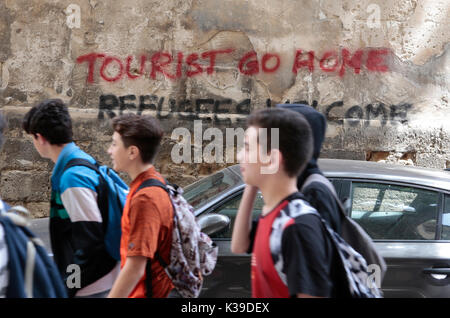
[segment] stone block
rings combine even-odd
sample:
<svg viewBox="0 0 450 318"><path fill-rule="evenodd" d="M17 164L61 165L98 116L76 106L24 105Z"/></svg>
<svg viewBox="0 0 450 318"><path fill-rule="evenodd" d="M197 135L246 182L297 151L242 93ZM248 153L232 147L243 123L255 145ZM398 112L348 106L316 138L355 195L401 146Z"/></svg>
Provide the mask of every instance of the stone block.
<svg viewBox="0 0 450 318"><path fill-rule="evenodd" d="M49 200L51 191L50 176L48 172L25 171L11 170L1 172L0 189L0 194L1 198L7 201L22 202L45 202Z"/></svg>

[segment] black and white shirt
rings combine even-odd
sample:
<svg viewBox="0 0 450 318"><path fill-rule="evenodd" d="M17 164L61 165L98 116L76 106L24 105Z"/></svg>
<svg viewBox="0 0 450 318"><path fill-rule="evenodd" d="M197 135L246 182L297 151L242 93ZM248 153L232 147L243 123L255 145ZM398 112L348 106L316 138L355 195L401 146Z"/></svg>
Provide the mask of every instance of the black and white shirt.
<svg viewBox="0 0 450 318"><path fill-rule="evenodd" d="M336 256L332 243L318 215L314 214L315 210L305 200L301 193L297 192L284 199L270 212L253 223L251 236L252 254L251 270L252 276L252 296L256 298L281 298L294 297L298 294L305 294L322 297L335 297L333 263Z"/></svg>

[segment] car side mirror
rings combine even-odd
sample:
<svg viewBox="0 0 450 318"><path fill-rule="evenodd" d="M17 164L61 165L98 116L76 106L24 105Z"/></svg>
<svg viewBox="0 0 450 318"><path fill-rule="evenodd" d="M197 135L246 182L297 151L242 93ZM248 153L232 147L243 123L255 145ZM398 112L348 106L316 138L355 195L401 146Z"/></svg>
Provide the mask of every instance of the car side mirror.
<svg viewBox="0 0 450 318"><path fill-rule="evenodd" d="M208 215L201 216L197 221L201 229L201 231L210 236L211 235L223 230L229 226L231 222L230 218L224 215L220 214L206 214Z"/></svg>
<svg viewBox="0 0 450 318"><path fill-rule="evenodd" d="M416 213L416 209L414 207L408 206L404 208L402 212L405 213L409 213L413 214Z"/></svg>

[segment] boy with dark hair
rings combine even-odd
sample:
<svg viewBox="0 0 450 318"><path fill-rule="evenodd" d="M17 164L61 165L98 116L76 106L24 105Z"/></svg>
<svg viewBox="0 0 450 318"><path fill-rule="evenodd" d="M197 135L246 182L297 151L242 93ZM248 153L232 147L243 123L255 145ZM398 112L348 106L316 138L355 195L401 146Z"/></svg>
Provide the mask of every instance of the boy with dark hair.
<svg viewBox="0 0 450 318"><path fill-rule="evenodd" d="M138 189L145 180L156 179L165 184L164 178L155 170L152 162L156 154L164 132L156 119L150 116L142 116L131 114L126 114L113 119L113 130L112 143L108 151L112 159L114 170L126 172L131 178L130 191L124 209L122 219L121 258L121 272L108 297L127 297L131 298L158 297L167 297L174 287L170 279L158 260L157 254L168 264L172 239L173 221L173 210L169 195L160 187L149 187ZM151 275L151 290L147 290L147 275Z"/></svg>
<svg viewBox="0 0 450 318"><path fill-rule="evenodd" d="M52 191L51 196L50 225L50 238L55 262L63 279L67 286L69 297L105 297L111 288L117 276L120 269L119 263L107 252L104 241L104 221L98 206L98 197L99 175L93 170L84 166L75 166L63 171L68 162L74 158L85 159L95 165L95 159L81 150L73 141L72 122L68 109L61 99L48 99L33 107L25 116L22 125L24 130L32 136L34 145L41 157L50 159L55 163L51 178ZM72 264L77 265L79 270L79 284L68 284L71 277L74 268Z"/></svg>
<svg viewBox="0 0 450 318"><path fill-rule="evenodd" d="M298 113L282 109L262 109L251 114L247 121L248 128L245 135L244 147L238 154L242 175L246 185L233 230L231 249L235 253L252 252L251 272L253 297L283 298L288 297L329 297L334 295L332 280L332 261L335 252L332 244L318 215L310 213L315 211L298 191L297 178L311 158L313 141L310 127L304 117ZM252 222L253 201L258 189L262 192L264 204L261 216L257 221ZM268 150L267 158L263 158L262 150L266 146ZM278 139L278 145L274 142L273 138Z"/></svg>

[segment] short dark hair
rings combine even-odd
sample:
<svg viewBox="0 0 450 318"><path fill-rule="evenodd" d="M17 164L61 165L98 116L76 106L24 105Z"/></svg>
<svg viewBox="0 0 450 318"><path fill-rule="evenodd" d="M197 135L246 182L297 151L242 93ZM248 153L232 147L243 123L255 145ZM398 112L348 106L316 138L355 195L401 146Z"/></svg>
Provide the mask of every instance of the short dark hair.
<svg viewBox="0 0 450 318"><path fill-rule="evenodd" d="M304 116L296 112L290 110L278 108L266 108L252 112L247 119L247 125L250 126L267 129L267 150L271 150L272 142L271 128L278 128L279 138L279 149L283 156L284 160L284 171L291 177L296 177L301 173L312 156L313 146L313 140L311 128Z"/></svg>
<svg viewBox="0 0 450 318"><path fill-rule="evenodd" d="M44 137L53 145L62 145L73 141L72 121L67 107L61 99L48 99L31 108L25 116L22 123L22 127L27 133L36 136L38 133Z"/></svg>
<svg viewBox="0 0 450 318"><path fill-rule="evenodd" d="M133 145L139 149L142 161L145 163L151 163L156 155L164 133L157 119L149 115L124 114L118 117L116 117L112 120L112 124L114 131L120 134L125 147Z"/></svg>
<svg viewBox="0 0 450 318"><path fill-rule="evenodd" d="M7 124L7 123L2 113L0 113L0 149L3 145L4 141L4 133L3 135L5 128L6 130Z"/></svg>

